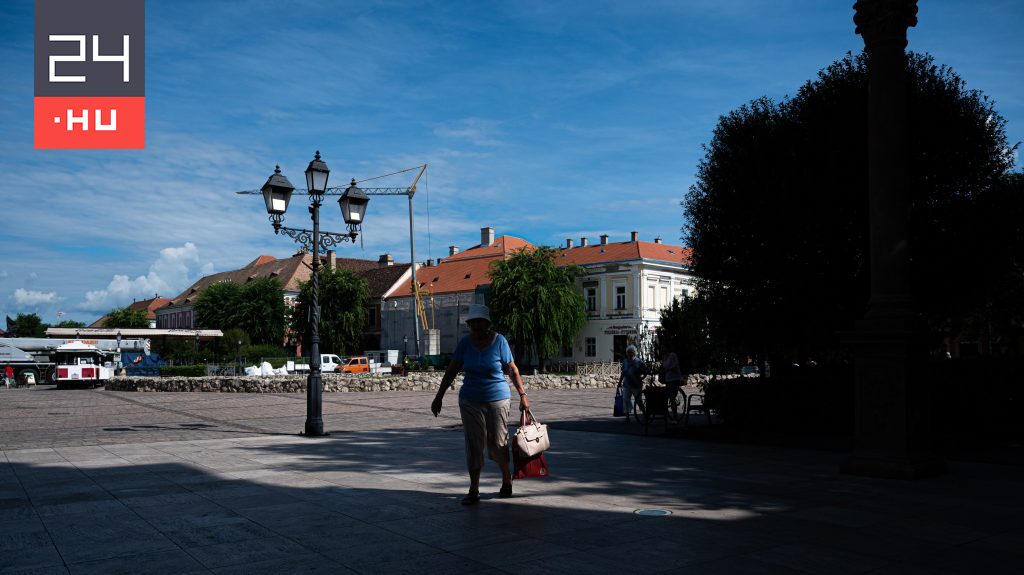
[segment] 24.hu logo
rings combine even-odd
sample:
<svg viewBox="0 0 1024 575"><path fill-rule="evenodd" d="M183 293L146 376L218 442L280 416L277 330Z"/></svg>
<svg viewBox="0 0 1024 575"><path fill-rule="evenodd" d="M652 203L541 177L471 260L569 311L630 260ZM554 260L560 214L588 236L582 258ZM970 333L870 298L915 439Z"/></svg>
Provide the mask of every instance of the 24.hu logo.
<svg viewBox="0 0 1024 575"><path fill-rule="evenodd" d="M56 149L143 148L145 143L144 0L35 0L34 79L34 125L35 147Z"/></svg>

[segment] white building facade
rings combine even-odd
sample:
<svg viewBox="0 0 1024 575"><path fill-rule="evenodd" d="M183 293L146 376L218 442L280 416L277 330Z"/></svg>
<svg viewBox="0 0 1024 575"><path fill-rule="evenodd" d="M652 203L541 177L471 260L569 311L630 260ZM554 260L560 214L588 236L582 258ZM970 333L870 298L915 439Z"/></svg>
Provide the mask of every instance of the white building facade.
<svg viewBox="0 0 1024 575"><path fill-rule="evenodd" d="M695 295L696 279L690 268L690 249L660 243L637 241L635 231L631 242L607 243L607 236L602 236L599 245L587 245L585 238L580 247L573 247L571 241L560 250L559 263L577 264L586 271L577 284L584 298L587 320L570 349L564 349L560 360L578 363L620 361L629 343L635 343L644 330L652 334L660 325L660 312L673 301Z"/></svg>

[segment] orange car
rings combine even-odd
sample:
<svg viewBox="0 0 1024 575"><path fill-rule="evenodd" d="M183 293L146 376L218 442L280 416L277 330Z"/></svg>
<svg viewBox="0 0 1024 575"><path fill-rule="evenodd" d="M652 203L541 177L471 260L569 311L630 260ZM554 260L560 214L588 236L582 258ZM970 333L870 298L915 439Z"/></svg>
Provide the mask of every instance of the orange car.
<svg viewBox="0 0 1024 575"><path fill-rule="evenodd" d="M336 371L344 373L370 373L370 363L367 357L363 356L357 356L349 359L347 364L342 365L336 368Z"/></svg>

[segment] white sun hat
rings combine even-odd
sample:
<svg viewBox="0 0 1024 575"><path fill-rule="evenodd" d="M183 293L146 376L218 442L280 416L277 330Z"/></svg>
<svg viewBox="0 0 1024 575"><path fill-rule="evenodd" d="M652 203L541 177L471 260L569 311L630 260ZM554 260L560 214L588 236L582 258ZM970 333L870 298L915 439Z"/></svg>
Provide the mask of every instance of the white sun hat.
<svg viewBox="0 0 1024 575"><path fill-rule="evenodd" d="M465 319L466 322L475 319L483 319L489 322L491 321L488 307L481 304L471 304Z"/></svg>

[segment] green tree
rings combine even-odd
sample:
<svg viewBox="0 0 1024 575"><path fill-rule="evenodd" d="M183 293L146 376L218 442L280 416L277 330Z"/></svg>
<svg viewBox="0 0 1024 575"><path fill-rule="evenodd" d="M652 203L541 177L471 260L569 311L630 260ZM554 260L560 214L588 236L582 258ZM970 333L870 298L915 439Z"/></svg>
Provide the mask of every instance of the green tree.
<svg viewBox="0 0 1024 575"><path fill-rule="evenodd" d="M707 314L708 302L699 296L674 300L660 312L660 325L657 331L658 341L677 353L678 360L684 373L704 373L708 374L733 372L738 365L736 356L729 354L729 347L716 337L712 339Z"/></svg>
<svg viewBox="0 0 1024 575"><path fill-rule="evenodd" d="M249 282L240 290L240 300L235 304L236 313L234 326L244 330L249 336L252 343L282 346L288 321L288 310L283 298L281 282L276 278L261 278Z"/></svg>
<svg viewBox="0 0 1024 575"><path fill-rule="evenodd" d="M64 320L55 325L54 327L61 328L80 328L87 327L85 323L73 320Z"/></svg>
<svg viewBox="0 0 1024 575"><path fill-rule="evenodd" d="M196 324L200 328L225 330L238 326L239 307L242 300L242 288L238 285L228 281L211 284L200 292L193 306Z"/></svg>
<svg viewBox="0 0 1024 575"><path fill-rule="evenodd" d="M144 311L131 308L127 306L113 309L107 314L107 318L104 323L104 327L109 328L148 328L149 322Z"/></svg>
<svg viewBox="0 0 1024 575"><path fill-rule="evenodd" d="M532 349L536 352L539 368L543 371L545 360L558 354L563 347L571 344L586 320L585 303L575 284L584 271L577 266L558 266L555 262L555 251L547 246L531 250L521 250L507 259L491 263L491 289L488 303L496 330L509 337L516 350L516 357L524 358L524 351Z"/></svg>
<svg viewBox="0 0 1024 575"><path fill-rule="evenodd" d="M865 57L850 55L823 70L792 98L777 104L764 97L721 117L698 168L697 176L684 201L687 241L693 249L704 327L726 355L768 355L776 359L826 358L840 348L836 333L847 330L862 316L868 295L867 258L867 82ZM938 339L986 306L986 284L969 278L1006 275L1012 268L1007 245L992 251L992 233L981 215L1021 201L998 191L1012 165L1015 146L1007 144L1003 119L984 95L969 89L950 68L936 65L928 55L907 55L910 140L912 287L916 301ZM1010 229L1020 230L1019 220Z"/></svg>
<svg viewBox="0 0 1024 575"><path fill-rule="evenodd" d="M369 300L369 289L366 281L349 270L344 268L331 269L324 267L319 270L320 338L320 349L322 353L352 354L361 352L365 323L365 309ZM308 346L309 338L309 304L311 300L311 282L305 282L300 285L300 294L292 314L292 329L300 337L304 347Z"/></svg>
<svg viewBox="0 0 1024 575"><path fill-rule="evenodd" d="M45 332L49 325L42 322L41 318L36 313L24 314L23 313L18 315L13 322L9 322L9 331L14 332L17 337L29 337L40 338L45 337Z"/></svg>

